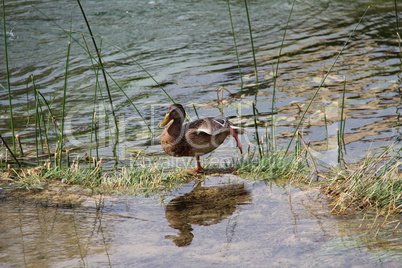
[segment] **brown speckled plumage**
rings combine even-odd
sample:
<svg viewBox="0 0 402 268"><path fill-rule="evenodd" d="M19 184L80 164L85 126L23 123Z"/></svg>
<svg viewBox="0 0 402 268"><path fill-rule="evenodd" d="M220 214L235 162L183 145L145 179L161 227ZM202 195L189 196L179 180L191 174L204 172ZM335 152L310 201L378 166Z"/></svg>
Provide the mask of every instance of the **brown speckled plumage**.
<svg viewBox="0 0 402 268"><path fill-rule="evenodd" d="M224 117L210 117L199 119L189 123L183 124L185 117L185 111L182 105L178 104L171 105L166 115L164 120L159 126L166 126L162 133L161 142L163 150L168 154L176 157L187 156L195 156L197 159L197 168L196 172L203 172L199 162L199 156L212 152L214 150L222 144L228 135L233 135L235 138L238 146L241 152L241 145L236 134L243 134L245 130L239 127L235 127Z"/></svg>

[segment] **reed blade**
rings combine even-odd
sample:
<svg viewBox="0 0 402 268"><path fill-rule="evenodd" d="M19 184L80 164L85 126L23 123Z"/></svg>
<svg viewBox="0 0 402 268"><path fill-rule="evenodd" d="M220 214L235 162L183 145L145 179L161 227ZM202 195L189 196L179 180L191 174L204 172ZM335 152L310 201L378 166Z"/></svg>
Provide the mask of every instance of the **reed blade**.
<svg viewBox="0 0 402 268"><path fill-rule="evenodd" d="M325 81L339 59L346 47L349 42L364 18L370 7L369 5L360 19L353 30L348 37L345 43L337 55L335 59L327 72L324 76L319 85L317 89L314 93L310 101L306 107L299 121L289 142L285 152L287 153L288 152L296 134L300 127L303 121L313 102L318 94L318 93L323 86Z"/></svg>
<svg viewBox="0 0 402 268"><path fill-rule="evenodd" d="M233 21L232 14L230 6L230 0L227 0L228 10L231 27L231 31L232 31L234 47L235 51L236 59L237 62L240 79L241 85L241 91L243 88L243 83L244 85L243 78L239 56L237 45L236 37L235 32Z"/></svg>
<svg viewBox="0 0 402 268"><path fill-rule="evenodd" d="M12 143L13 151L16 151L15 132L14 124L14 120L13 107L11 90L10 77L9 63L8 50L7 32L6 17L6 11L5 0L2 1L3 5L3 9L2 7L3 15L3 25L4 47L4 52L6 72L7 89L8 93L9 109L10 122L10 126L12 134Z"/></svg>
<svg viewBox="0 0 402 268"><path fill-rule="evenodd" d="M85 12L84 11L83 7L80 0L77 0L79 6L84 19L91 38L97 55L98 61L100 65L108 97L111 108L111 112L113 117L115 128L115 142L113 148L112 147L114 158L115 156L115 162L116 166L118 162L117 148L117 144L119 141L119 129L118 120L115 112L113 99L111 94L111 90L109 86L107 77L100 52L98 48L97 43L94 36Z"/></svg>
<svg viewBox="0 0 402 268"><path fill-rule="evenodd" d="M250 40L250 42L252 50L253 61L255 74L256 80L256 85L257 91L255 95L255 102L257 102L257 98L258 94L257 93L259 89L258 69L257 66L254 43L252 32L251 22L249 12L247 1L248 0L244 0L245 7L248 25Z"/></svg>

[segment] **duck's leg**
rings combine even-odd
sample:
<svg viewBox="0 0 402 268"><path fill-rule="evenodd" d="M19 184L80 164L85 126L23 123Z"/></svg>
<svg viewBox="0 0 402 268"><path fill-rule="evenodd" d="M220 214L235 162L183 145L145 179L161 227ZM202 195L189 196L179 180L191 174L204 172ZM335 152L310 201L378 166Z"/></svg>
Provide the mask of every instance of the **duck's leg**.
<svg viewBox="0 0 402 268"><path fill-rule="evenodd" d="M200 162L200 158L197 154L196 159L197 164L197 168L196 172L198 173L202 173L206 172L204 170L201 166Z"/></svg>
<svg viewBox="0 0 402 268"><path fill-rule="evenodd" d="M197 174L198 173L203 173L205 172L200 163L200 158L197 154L196 159L197 165L197 169L195 170L188 170L189 173Z"/></svg>
<svg viewBox="0 0 402 268"><path fill-rule="evenodd" d="M229 126L228 128L229 128L231 135L235 138L237 145L237 146L239 149L241 154L243 153L242 148L242 146L237 133L233 130L233 128Z"/></svg>

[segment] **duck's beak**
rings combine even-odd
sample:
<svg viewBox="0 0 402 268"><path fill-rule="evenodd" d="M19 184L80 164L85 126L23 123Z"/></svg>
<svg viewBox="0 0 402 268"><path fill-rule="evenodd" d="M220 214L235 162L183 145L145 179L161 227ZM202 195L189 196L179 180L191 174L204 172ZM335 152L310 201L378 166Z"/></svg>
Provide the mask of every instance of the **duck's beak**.
<svg viewBox="0 0 402 268"><path fill-rule="evenodd" d="M166 113L166 114L163 120L159 125L159 127L163 127L171 121L170 114L171 113Z"/></svg>

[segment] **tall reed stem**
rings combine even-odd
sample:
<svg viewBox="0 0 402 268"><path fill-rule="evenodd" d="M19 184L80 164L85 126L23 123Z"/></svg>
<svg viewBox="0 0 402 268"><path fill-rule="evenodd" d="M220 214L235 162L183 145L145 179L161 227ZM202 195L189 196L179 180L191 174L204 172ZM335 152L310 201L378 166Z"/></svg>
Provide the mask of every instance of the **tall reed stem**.
<svg viewBox="0 0 402 268"><path fill-rule="evenodd" d="M276 98L277 82L279 66L286 36L289 25L292 15L296 1L297 0L294 0L287 20L285 28L280 47L277 60L276 67L274 67L273 74L273 90L272 94L271 113L271 129L270 127L271 135L271 148L274 152L276 148L275 122L275 104Z"/></svg>
<svg viewBox="0 0 402 268"><path fill-rule="evenodd" d="M115 128L115 142L113 148L113 152L115 159L115 163L117 164L118 159L116 148L117 144L119 140L119 129L118 122L114 107L113 100L109 86L107 77L106 73L100 53L95 38L93 34L89 23L83 8L80 0L77 0L78 3L88 29L91 38L96 52L103 76L108 97L111 108L112 115L114 120Z"/></svg>
<svg viewBox="0 0 402 268"><path fill-rule="evenodd" d="M340 117L340 121L339 125L341 142L342 142L342 147L345 152L346 152L344 136L345 132L345 126L346 120L344 110L345 104L346 86L346 78L345 76L344 81L342 96L341 105Z"/></svg>
<svg viewBox="0 0 402 268"><path fill-rule="evenodd" d="M251 43L253 59L255 75L256 79L257 91L259 87L259 85L258 72L256 58L255 54L255 50L253 38L251 24L251 22L248 7L247 0L244 0L246 12L248 25L250 38L250 43ZM255 98L255 102L257 102L257 97L258 95L256 91Z"/></svg>
<svg viewBox="0 0 402 268"><path fill-rule="evenodd" d="M50 119L54 122L56 129L58 129L59 131L57 124L55 120L55 117L52 112L51 107L45 98L42 93L40 93L34 86L35 90L35 93L42 98L43 102L46 106L48 110L48 118L47 123L46 125L45 114L43 110L42 105L38 105L38 110L37 111L39 120L43 121L42 122L42 126L44 127L40 127L41 138L42 146L42 150L44 150L43 145L46 145L49 160L51 163L51 155L49 143L49 137L48 132L49 134L49 129ZM42 134L42 129L44 132L44 134L45 138L43 142L43 139ZM38 100L38 104L39 104L39 97Z"/></svg>
<svg viewBox="0 0 402 268"><path fill-rule="evenodd" d="M39 165L39 153L40 149L39 147L42 143L42 150L40 151L43 151L43 143L39 141L40 140L38 139L42 137L41 130L40 117L39 108L39 104L38 95L36 91L36 86L34 81L34 77L32 74L31 77L33 85L33 89L35 104L35 139L36 153L36 157L37 165Z"/></svg>
<svg viewBox="0 0 402 268"><path fill-rule="evenodd" d="M96 159L99 159L99 144L98 131L97 116L98 92L98 88L101 95L102 91L100 90L99 77L99 70L100 68L99 63L96 62L89 51L90 51L88 44L84 35L82 35L82 38L85 46L84 47L85 51L87 51L94 71L95 77L93 101L93 105L92 114L91 124L89 154L89 158L87 159L90 159L89 164L88 163L89 168L92 168L92 157L93 143L95 139L95 147Z"/></svg>
<svg viewBox="0 0 402 268"><path fill-rule="evenodd" d="M399 22L398 9L397 0L394 0L395 11L396 25L396 30L399 35Z"/></svg>
<svg viewBox="0 0 402 268"><path fill-rule="evenodd" d="M255 130L256 139L258 147L259 154L259 158L262 159L263 155L262 147L261 142L259 136L257 121L256 105L255 102L252 102L253 113L253 117Z"/></svg>
<svg viewBox="0 0 402 268"><path fill-rule="evenodd" d="M15 132L14 126L14 123L13 108L11 91L10 76L9 64L8 51L7 33L6 18L6 13L5 0L2 1L3 5L3 26L4 46L4 50L5 62L6 72L7 86L8 94L9 108L10 122L10 126L12 134L12 142L13 150L15 153L16 149Z"/></svg>
<svg viewBox="0 0 402 268"><path fill-rule="evenodd" d="M358 27L361 23L366 14L370 7L371 6L368 6L364 13L356 25L356 26L348 37L345 43L337 55L335 59L330 67L328 71L323 78L318 87L307 106L300 119L290 140L286 149L285 153L287 153L295 136L301 125L305 117L313 102L318 94L329 74L332 70L337 62L340 56L343 52L345 49L351 38L354 34Z"/></svg>
<svg viewBox="0 0 402 268"><path fill-rule="evenodd" d="M241 89L243 89L243 77L242 73L241 68L239 57L239 53L238 53L236 37L234 27L231 10L230 5L230 0L227 0L229 16L231 27L233 38L235 52L238 68L241 84Z"/></svg>
<svg viewBox="0 0 402 268"><path fill-rule="evenodd" d="M193 103L193 108L196 116L198 120L200 118L198 112L198 111L194 104Z"/></svg>
<svg viewBox="0 0 402 268"><path fill-rule="evenodd" d="M0 134L0 140L1 138L2 142L10 153L11 155L17 163L19 167L20 165L21 167L21 165L17 158L13 152L9 147L3 137Z"/></svg>
<svg viewBox="0 0 402 268"><path fill-rule="evenodd" d="M57 27L70 37L70 42L73 41L79 46L87 52L92 62L93 59L91 54L84 37L84 45L76 38L73 37L71 29L69 31L60 26L57 22L43 12L34 5L31 4L31 7L54 24ZM147 71L143 66L130 55L112 43L108 43L108 45L112 46L125 55L129 58L147 74L163 92L164 96L168 97L174 104L175 101L162 86L154 77L154 76ZM137 107L134 103L128 96L118 83L110 76L106 70L102 68L102 72L106 73L108 76L125 96L130 103L138 113L152 134L153 134L152 130L143 116ZM95 65L93 62L92 64L94 67ZM100 83L98 81L97 85ZM90 37L93 38L93 36Z"/></svg>
<svg viewBox="0 0 402 268"><path fill-rule="evenodd" d="M63 92L62 106L61 125L59 143L59 153L60 157L59 162L59 167L63 166L62 165L62 154L64 146L64 136L65 116L66 100L67 94L68 74L69 66L69 62L71 47L71 42L68 43L67 55L65 71L64 83Z"/></svg>
<svg viewBox="0 0 402 268"><path fill-rule="evenodd" d="M136 60L130 55L116 46L112 44L112 46L119 50L120 52L124 54L129 58L143 71L148 75L148 77L152 79L157 86L161 89L163 93L172 103L176 103L176 102L168 93L162 86L155 78L152 74L147 71L145 67L144 67ZM141 117L143 116L139 113L139 114ZM135 106L134 108L137 110ZM118 86L117 82L116 85ZM144 122L146 123L145 120Z"/></svg>

